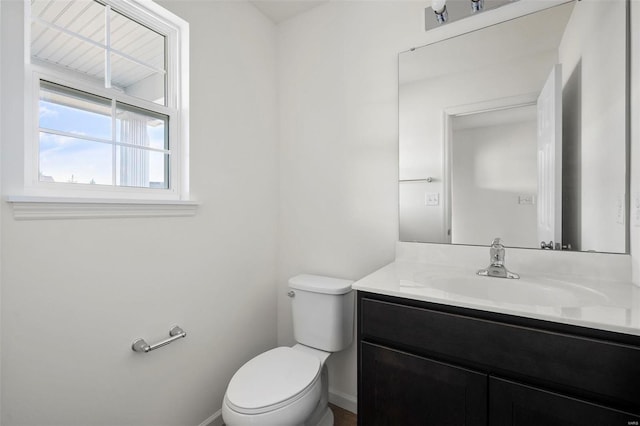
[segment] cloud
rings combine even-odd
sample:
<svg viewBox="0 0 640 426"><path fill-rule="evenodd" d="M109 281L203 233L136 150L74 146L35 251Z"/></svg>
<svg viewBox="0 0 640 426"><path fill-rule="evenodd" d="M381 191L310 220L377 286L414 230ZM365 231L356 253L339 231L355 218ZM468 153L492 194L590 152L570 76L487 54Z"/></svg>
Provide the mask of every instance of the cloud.
<svg viewBox="0 0 640 426"><path fill-rule="evenodd" d="M43 102L40 103L39 112L39 116L40 120L50 118L56 118L59 116L59 112L55 109L47 107Z"/></svg>

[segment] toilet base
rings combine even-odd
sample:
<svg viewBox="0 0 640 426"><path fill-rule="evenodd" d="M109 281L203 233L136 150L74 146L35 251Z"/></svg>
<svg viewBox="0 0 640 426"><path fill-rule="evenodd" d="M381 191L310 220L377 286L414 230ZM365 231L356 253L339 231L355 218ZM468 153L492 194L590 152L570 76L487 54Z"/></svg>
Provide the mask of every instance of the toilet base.
<svg viewBox="0 0 640 426"><path fill-rule="evenodd" d="M322 417L319 422L316 426L333 426L334 424L334 417L332 412L330 408L328 406L325 413Z"/></svg>
<svg viewBox="0 0 640 426"><path fill-rule="evenodd" d="M303 426L333 426L334 422L334 416L328 404L328 369L326 364L323 364L321 372L321 381L322 385L321 390L321 395L317 406L313 412L306 421Z"/></svg>

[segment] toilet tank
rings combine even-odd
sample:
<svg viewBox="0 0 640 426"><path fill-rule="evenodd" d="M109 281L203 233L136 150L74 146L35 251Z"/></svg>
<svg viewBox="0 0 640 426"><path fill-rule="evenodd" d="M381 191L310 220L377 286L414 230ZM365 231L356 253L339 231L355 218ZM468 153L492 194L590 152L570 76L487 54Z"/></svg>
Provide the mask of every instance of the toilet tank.
<svg viewBox="0 0 640 426"><path fill-rule="evenodd" d="M328 352L336 352L345 349L353 341L354 301L354 293L351 286L354 281L315 275L302 274L289 279L289 296L291 297L294 332L295 339L298 343Z"/></svg>

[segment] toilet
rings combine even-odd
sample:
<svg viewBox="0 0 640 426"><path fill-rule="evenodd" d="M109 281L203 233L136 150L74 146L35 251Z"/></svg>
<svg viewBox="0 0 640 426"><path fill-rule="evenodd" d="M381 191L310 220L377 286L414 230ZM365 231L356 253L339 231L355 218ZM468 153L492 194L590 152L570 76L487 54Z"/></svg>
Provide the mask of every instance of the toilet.
<svg viewBox="0 0 640 426"><path fill-rule="evenodd" d="M291 299L294 334L297 344L291 347L278 347L265 352L248 361L232 377L225 394L222 409L223 420L227 426L253 425L294 426L333 426L333 414L328 405L328 376L326 362L331 353L340 351L348 347L353 339L354 296L351 287L353 281L321 276L304 274L290 278L288 295Z"/></svg>

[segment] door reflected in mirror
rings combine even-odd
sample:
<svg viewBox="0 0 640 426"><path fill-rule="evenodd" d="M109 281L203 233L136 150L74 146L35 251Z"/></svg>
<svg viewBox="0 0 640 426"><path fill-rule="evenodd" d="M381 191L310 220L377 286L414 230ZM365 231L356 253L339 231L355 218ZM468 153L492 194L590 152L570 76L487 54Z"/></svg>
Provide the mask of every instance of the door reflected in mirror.
<svg viewBox="0 0 640 426"><path fill-rule="evenodd" d="M628 169L627 18L628 2L612 0L584 0L567 3L399 54L399 121L400 177L399 188L400 241L485 245L498 235L511 247L556 249L621 253L628 253Z"/></svg>

